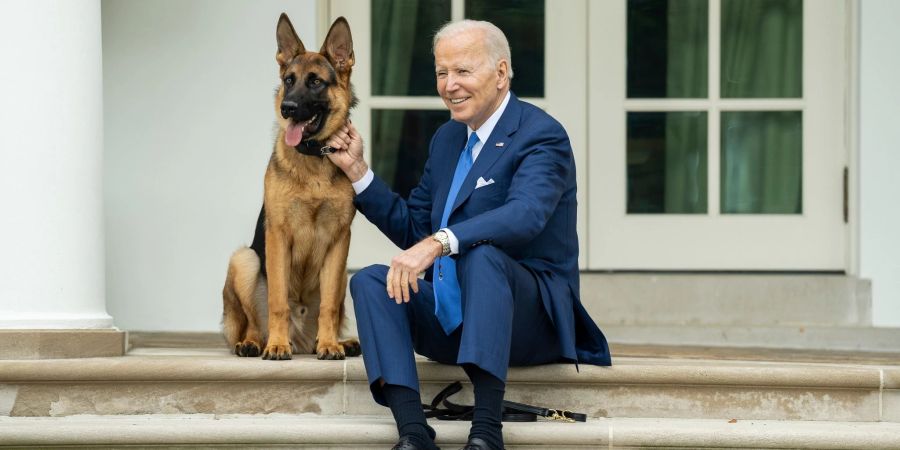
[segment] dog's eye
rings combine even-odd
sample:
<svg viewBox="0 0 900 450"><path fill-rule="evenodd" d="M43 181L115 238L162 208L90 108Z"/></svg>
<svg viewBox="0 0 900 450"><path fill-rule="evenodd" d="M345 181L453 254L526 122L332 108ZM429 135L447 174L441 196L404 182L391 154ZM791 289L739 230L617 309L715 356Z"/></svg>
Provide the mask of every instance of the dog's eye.
<svg viewBox="0 0 900 450"><path fill-rule="evenodd" d="M320 79L316 78L315 78L311 80L312 87L313 86L317 86L321 85L322 81Z"/></svg>
<svg viewBox="0 0 900 450"><path fill-rule="evenodd" d="M284 84L287 86L285 87L290 87L293 85L294 81L294 76L292 75L284 79Z"/></svg>

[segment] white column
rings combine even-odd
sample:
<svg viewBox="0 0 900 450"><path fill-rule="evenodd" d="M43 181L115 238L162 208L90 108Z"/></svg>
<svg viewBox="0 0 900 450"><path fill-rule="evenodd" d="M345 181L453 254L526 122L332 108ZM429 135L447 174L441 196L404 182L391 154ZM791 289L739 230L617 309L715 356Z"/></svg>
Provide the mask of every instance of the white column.
<svg viewBox="0 0 900 450"><path fill-rule="evenodd" d="M103 147L101 17L99 0L0 0L0 241L0 329L62 329L111 328L113 324L105 306L102 173Z"/></svg>

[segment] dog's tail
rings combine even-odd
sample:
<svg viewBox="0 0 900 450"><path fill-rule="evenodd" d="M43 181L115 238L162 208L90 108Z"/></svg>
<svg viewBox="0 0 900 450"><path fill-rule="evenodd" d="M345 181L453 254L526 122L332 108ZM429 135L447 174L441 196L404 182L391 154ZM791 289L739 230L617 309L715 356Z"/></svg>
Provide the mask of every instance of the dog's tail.
<svg viewBox="0 0 900 450"><path fill-rule="evenodd" d="M248 320L245 307L253 309L253 296L260 273L260 260L255 251L246 247L241 247L233 253L230 259L225 284L223 288L223 308L222 327L225 338L230 348L242 340L248 325Z"/></svg>

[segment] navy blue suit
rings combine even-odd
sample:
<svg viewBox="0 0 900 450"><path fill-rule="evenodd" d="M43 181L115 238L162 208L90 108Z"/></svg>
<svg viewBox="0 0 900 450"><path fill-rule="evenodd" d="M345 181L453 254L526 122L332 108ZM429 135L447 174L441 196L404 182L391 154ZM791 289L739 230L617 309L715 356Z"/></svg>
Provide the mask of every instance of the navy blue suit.
<svg viewBox="0 0 900 450"><path fill-rule="evenodd" d="M544 111L513 96L462 184L447 225L458 240L457 270L462 294L463 324L447 337L434 315L434 301L431 283L419 281L419 294L412 295L409 304L397 305L385 292L386 265L366 268L351 279L351 289L369 381L377 402L384 404L376 382L381 377L388 383L419 389L411 350L438 361L451 364L473 363L500 379L506 380L507 367L563 361L601 365L611 365L606 339L582 306L579 295L578 242L576 227L576 175L571 145L563 127ZM407 200L402 199L377 177L355 200L358 209L400 248L407 249L437 231L457 162L467 140L467 125L452 120L440 127L433 137L423 176ZM476 188L478 178L494 182ZM431 281L431 268L425 278Z"/></svg>

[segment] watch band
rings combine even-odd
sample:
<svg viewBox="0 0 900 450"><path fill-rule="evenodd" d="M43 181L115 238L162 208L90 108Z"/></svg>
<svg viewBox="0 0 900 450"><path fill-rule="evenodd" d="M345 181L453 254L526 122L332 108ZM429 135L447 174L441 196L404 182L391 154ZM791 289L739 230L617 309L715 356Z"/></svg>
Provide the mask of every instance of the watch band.
<svg viewBox="0 0 900 450"><path fill-rule="evenodd" d="M441 256L447 256L451 253L450 242L448 234L444 230L440 230L435 233L432 236L433 239L441 244L442 248Z"/></svg>

